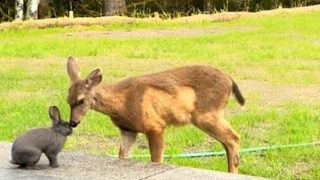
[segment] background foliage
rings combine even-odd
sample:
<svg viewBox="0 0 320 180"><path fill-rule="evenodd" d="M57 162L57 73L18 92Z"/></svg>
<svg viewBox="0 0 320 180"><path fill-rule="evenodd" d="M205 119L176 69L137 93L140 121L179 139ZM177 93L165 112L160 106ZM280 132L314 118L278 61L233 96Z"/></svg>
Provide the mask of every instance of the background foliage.
<svg viewBox="0 0 320 180"><path fill-rule="evenodd" d="M127 7L128 11L126 15L130 16L143 17L152 15L155 12L159 12L161 16L167 18L184 15L188 15L202 12L211 13L223 11L248 11L253 12L261 10L267 10L274 9L280 6L287 8L320 4L320 0L126 0ZM68 15L68 11L72 8L76 17L98 17L104 15L103 0L49 0L50 10L50 17L62 17ZM0 3L0 22L11 21L14 19L14 0L3 0Z"/></svg>

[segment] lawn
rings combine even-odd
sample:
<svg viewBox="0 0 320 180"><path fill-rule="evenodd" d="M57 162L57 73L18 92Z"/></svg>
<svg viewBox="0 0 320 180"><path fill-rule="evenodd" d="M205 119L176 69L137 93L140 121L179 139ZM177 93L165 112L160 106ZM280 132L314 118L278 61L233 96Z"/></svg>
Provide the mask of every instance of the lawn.
<svg viewBox="0 0 320 180"><path fill-rule="evenodd" d="M48 111L49 106L56 105L60 108L63 119L68 120L70 112L66 99L69 81L66 71L66 63L68 56L72 55L80 65L83 78L96 67L102 67L104 83L113 83L125 78L192 64L209 64L225 71L236 81L247 101L246 107L241 108L231 96L225 117L241 136L241 149L247 148L319 142L320 138L320 27L319 11L244 18L225 22L197 21L188 22L168 20L155 23L137 21L129 23L117 22L102 25L55 27L40 29L27 27L2 29L0 36L0 140L12 142L18 135L31 128L50 126ZM241 154L239 173L277 179L320 179L320 165L319 146L308 146ZM109 118L91 110L66 143L65 150L101 155L116 155L119 147L119 132L112 124ZM165 154L172 155L183 153L210 152L224 150L220 144L193 126L187 126L180 128L169 127L166 131L166 145ZM226 156L216 156L203 158L167 158L164 163L221 171L227 171ZM149 155L145 137L140 134L133 150L132 155ZM139 161L149 161L148 158L132 157Z"/></svg>

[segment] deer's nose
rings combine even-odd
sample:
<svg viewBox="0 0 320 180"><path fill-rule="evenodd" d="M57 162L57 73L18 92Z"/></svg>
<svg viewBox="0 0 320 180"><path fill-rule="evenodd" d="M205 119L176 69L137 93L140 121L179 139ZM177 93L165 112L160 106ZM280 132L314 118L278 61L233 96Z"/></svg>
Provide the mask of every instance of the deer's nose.
<svg viewBox="0 0 320 180"><path fill-rule="evenodd" d="M77 127L78 123L74 122L75 121L70 121L70 126L73 127Z"/></svg>

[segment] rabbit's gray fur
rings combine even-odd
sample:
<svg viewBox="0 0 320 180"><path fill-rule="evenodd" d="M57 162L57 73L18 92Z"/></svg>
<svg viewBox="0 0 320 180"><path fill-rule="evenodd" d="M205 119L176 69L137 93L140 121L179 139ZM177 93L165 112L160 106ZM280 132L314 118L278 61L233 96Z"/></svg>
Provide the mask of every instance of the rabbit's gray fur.
<svg viewBox="0 0 320 180"><path fill-rule="evenodd" d="M69 123L64 121L60 118L60 114L59 109L55 106L51 106L49 109L49 114L52 121L52 128L43 128L33 129L28 131L24 134L17 138L13 144L11 154L12 152L12 158L11 163L19 165L23 167L34 167L39 160L42 153L45 153L52 167L58 167L57 156L62 149L68 135L72 134L72 129Z"/></svg>

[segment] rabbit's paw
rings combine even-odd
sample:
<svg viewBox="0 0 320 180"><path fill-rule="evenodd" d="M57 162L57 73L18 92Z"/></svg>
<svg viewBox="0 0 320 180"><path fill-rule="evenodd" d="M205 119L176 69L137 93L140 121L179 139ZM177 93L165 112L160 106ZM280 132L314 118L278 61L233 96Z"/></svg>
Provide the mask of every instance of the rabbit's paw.
<svg viewBox="0 0 320 180"><path fill-rule="evenodd" d="M50 166L54 168L58 168L59 166L59 164L57 163L50 163Z"/></svg>

